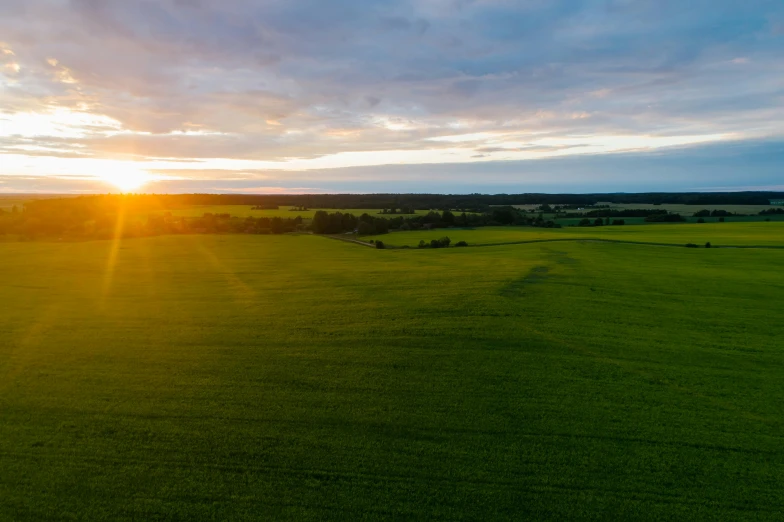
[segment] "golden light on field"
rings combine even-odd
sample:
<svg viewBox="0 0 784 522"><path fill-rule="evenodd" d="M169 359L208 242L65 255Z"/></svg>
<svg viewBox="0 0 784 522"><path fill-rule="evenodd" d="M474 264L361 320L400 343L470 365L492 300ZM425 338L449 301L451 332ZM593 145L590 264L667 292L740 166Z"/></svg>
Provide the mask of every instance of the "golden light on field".
<svg viewBox="0 0 784 522"><path fill-rule="evenodd" d="M141 188L152 179L149 173L142 169L131 164L118 161L108 167L107 171L99 174L100 178L118 188L124 192L129 192Z"/></svg>

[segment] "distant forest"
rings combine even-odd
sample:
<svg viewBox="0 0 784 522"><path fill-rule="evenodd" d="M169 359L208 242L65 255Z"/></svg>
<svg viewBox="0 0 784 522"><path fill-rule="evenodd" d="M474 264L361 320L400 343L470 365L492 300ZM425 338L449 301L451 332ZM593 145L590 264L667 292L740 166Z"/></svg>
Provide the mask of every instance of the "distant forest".
<svg viewBox="0 0 784 522"><path fill-rule="evenodd" d="M292 206L308 208L359 209L411 208L420 210L441 209L478 209L499 205L533 205L550 204L587 206L602 202L618 204L681 204L709 206L714 205L768 205L771 199L784 199L784 192L718 192L714 193L607 193L585 194L498 194L492 195L476 194L460 195L438 194L321 194L285 195L204 194L133 195L136 206L146 204L153 207L174 208L191 205L248 205L263 208L273 208L277 206Z"/></svg>
<svg viewBox="0 0 784 522"><path fill-rule="evenodd" d="M457 209L476 210L499 205L559 205L590 206L599 203L630 204L677 204L710 206L714 205L768 205L772 199L784 199L784 192L644 192L631 194L622 193L570 194L288 194L263 195L243 194L143 194L124 196L132 199L134 206L158 209L175 208L193 205L247 205L261 209L288 206L307 208L354 209L368 209L407 208L419 210L439 209L444 210L453 210ZM74 199L93 198L113 198L118 196L86 196Z"/></svg>

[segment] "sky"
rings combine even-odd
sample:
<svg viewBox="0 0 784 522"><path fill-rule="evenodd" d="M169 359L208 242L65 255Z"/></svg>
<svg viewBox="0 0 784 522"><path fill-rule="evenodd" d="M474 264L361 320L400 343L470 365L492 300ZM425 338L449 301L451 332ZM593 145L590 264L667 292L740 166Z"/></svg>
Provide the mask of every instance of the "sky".
<svg viewBox="0 0 784 522"><path fill-rule="evenodd" d="M233 0L1 0L0 5L0 193L55 192L214 192L237 193L417 192L470 193L784 190L784 1L773 0Z"/></svg>

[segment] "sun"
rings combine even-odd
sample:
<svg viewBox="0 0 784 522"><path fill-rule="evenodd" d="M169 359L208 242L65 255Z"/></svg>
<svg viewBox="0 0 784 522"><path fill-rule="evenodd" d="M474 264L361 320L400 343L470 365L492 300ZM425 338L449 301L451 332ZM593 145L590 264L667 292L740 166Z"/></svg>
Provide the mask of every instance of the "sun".
<svg viewBox="0 0 784 522"><path fill-rule="evenodd" d="M103 180L113 185L124 192L129 192L137 189L149 182L152 178L148 172L134 165L123 162L117 162L109 167L106 172L102 173L100 176Z"/></svg>

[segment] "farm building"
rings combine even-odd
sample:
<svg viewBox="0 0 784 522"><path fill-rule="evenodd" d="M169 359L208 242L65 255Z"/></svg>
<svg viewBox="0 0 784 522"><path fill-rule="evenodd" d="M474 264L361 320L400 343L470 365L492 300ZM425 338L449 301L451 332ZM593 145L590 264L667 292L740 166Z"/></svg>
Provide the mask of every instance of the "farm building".
<svg viewBox="0 0 784 522"><path fill-rule="evenodd" d="M775 200L769 200L771 205L777 205L781 206L784 205L784 199L777 199Z"/></svg>

